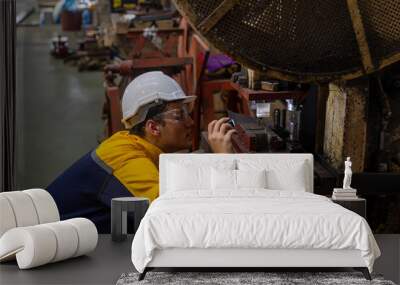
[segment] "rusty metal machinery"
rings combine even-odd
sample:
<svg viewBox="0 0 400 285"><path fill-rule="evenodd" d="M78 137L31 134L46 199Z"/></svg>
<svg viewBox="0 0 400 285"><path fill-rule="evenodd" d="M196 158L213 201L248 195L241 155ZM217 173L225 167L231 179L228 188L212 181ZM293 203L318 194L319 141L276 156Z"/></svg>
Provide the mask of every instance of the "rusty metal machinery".
<svg viewBox="0 0 400 285"><path fill-rule="evenodd" d="M400 60L400 0L326 0L322 1L302 0L174 0L178 9L205 38L219 49L250 68L263 71L270 77L297 82L330 81L337 79L351 79L375 72L390 64Z"/></svg>

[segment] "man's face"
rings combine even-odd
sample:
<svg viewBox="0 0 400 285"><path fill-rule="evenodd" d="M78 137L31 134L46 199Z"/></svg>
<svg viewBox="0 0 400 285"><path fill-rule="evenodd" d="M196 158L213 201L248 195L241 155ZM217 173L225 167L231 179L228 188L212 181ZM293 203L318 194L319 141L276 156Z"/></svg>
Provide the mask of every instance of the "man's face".
<svg viewBox="0 0 400 285"><path fill-rule="evenodd" d="M159 141L163 147L163 151L168 152L175 152L180 150L187 149L191 147L192 139L192 130L194 123L192 119L189 115L190 109L188 105L178 101L179 102L172 102L168 103L167 107L161 115L162 120Z"/></svg>

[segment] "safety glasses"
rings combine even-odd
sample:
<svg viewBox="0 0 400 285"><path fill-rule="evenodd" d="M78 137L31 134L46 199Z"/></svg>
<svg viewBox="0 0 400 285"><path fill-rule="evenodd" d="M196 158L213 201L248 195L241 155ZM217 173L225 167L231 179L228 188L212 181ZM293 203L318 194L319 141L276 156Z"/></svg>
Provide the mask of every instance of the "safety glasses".
<svg viewBox="0 0 400 285"><path fill-rule="evenodd" d="M182 122L180 121L185 121L190 117L193 109L193 106L188 104L184 104L181 108L172 109L158 114L153 117L154 118L160 118L168 120L177 121Z"/></svg>

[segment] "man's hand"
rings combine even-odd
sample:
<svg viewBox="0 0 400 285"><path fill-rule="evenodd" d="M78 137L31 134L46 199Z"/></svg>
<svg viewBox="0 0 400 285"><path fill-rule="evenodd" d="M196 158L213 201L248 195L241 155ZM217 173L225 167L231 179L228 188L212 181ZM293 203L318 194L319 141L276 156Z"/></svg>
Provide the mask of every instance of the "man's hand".
<svg viewBox="0 0 400 285"><path fill-rule="evenodd" d="M208 124L208 140L211 148L214 153L233 153L233 149L231 140L232 134L237 131L231 127L227 122L230 118L225 117L218 120L214 120Z"/></svg>

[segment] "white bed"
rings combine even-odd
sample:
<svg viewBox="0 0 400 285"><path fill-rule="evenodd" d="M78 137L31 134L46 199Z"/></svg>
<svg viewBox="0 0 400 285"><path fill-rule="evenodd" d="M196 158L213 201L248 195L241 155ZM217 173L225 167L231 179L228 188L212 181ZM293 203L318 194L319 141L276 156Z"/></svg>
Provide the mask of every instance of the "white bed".
<svg viewBox="0 0 400 285"><path fill-rule="evenodd" d="M332 202L328 198L313 194L313 158L310 154L164 154L160 158L160 197L153 202L141 223L132 243L132 262L143 278L147 270L156 267L309 267L352 267L361 269L367 279L372 271L374 260L381 254L366 220L358 215Z"/></svg>

